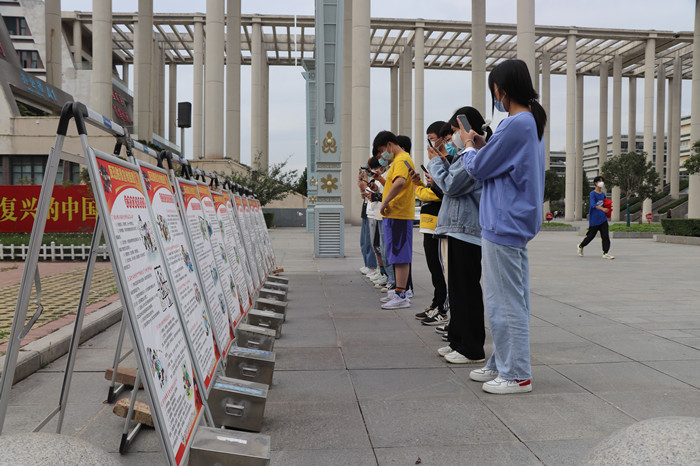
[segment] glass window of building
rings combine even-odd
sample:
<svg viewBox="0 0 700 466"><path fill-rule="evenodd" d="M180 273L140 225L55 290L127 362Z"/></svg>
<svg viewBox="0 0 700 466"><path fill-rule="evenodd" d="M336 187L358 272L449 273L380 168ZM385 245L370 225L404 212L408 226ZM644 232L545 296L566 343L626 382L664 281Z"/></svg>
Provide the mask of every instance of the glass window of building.
<svg viewBox="0 0 700 466"><path fill-rule="evenodd" d="M41 60L38 52L33 50L18 50L17 53L20 60L21 66L26 69L28 68L35 69L39 69L44 68L43 64Z"/></svg>
<svg viewBox="0 0 700 466"><path fill-rule="evenodd" d="M13 158L11 164L12 170L11 185L26 185L41 184L43 180L44 166L46 161L45 157L17 156Z"/></svg>
<svg viewBox="0 0 700 466"><path fill-rule="evenodd" d="M3 17L7 30L10 35L25 36L31 36L31 33L24 17Z"/></svg>

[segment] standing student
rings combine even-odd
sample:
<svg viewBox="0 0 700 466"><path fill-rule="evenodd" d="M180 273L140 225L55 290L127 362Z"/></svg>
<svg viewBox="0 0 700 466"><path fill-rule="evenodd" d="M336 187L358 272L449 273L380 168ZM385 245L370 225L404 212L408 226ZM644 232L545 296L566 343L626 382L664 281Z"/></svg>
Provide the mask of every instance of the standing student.
<svg viewBox="0 0 700 466"><path fill-rule="evenodd" d="M541 225L544 190L544 148L543 133L547 117L537 98L527 66L523 60L512 59L503 61L490 72L488 80L494 108L509 115L500 124L488 143L475 130L459 132L465 149L461 162L470 174L483 182L479 219L482 231L482 254L484 294L487 314L493 339L493 353L483 368L471 371L470 379L483 382L482 389L488 393L505 394L528 392L532 391L529 335L530 317L530 283L527 244L538 232Z"/></svg>
<svg viewBox="0 0 700 466"><path fill-rule="evenodd" d="M373 272L377 267L377 262L370 243L369 226L369 222L366 213L368 202L368 196L366 193L367 184L368 180L364 170L360 169L358 176L358 184L363 200L361 215L361 234L360 243L364 266L359 270L363 274L368 274Z"/></svg>
<svg viewBox="0 0 700 466"><path fill-rule="evenodd" d="M409 273L412 260L413 222L415 215L415 199L413 185L409 175L409 169L414 169L413 162L408 154L400 148L397 137L389 131L380 131L373 141L373 148L377 149L382 160L390 165L386 175L381 212L383 220L384 237L388 264L393 265L396 278L395 297L381 307L385 309L394 309L410 307L410 302L406 294Z"/></svg>
<svg viewBox="0 0 700 466"><path fill-rule="evenodd" d="M615 258L608 253L611 245L609 235L608 220L607 216L611 210L603 205L607 195L603 192L604 186L604 180L602 176L595 176L594 181L595 189L590 193L589 212L589 228L586 236L582 242L577 246L577 251L579 256L583 257L583 248L591 242L598 232L600 232L602 243L602 258L611 260Z"/></svg>

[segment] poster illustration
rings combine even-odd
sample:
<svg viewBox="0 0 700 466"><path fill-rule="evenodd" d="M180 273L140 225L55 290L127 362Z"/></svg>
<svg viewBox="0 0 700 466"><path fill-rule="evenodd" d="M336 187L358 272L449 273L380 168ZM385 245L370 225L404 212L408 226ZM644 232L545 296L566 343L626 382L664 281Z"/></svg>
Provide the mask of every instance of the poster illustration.
<svg viewBox="0 0 700 466"><path fill-rule="evenodd" d="M238 219L238 214L234 199L230 193L226 192L224 194L226 201L227 208L230 214L230 223L233 229L233 236L237 253L236 260L240 265L248 292L250 304L252 306L252 299L255 294L255 286L253 282L251 269L245 244L243 240L243 234Z"/></svg>
<svg viewBox="0 0 700 466"><path fill-rule="evenodd" d="M255 291L261 287L261 278L265 278L259 276L259 270L257 264L257 259L251 234L246 217L245 209L242 197L236 195L234 198L237 211L237 218L243 241L247 255L250 268L250 272L253 282Z"/></svg>

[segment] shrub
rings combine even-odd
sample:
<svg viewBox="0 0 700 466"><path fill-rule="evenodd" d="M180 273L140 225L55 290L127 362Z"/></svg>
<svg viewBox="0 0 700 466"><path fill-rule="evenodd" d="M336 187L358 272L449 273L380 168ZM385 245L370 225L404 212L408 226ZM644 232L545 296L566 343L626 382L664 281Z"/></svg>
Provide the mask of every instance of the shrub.
<svg viewBox="0 0 700 466"><path fill-rule="evenodd" d="M672 203L658 210L658 213L661 214L665 213L670 209L674 208L686 202L688 198L689 197L685 196L680 198Z"/></svg>
<svg viewBox="0 0 700 466"><path fill-rule="evenodd" d="M675 219L663 219L661 220L663 228L665 234L677 236L687 236L700 237L700 219Z"/></svg>
<svg viewBox="0 0 700 466"><path fill-rule="evenodd" d="M265 220L266 226L269 230L274 224L274 217L275 213L273 212L263 212L263 215Z"/></svg>

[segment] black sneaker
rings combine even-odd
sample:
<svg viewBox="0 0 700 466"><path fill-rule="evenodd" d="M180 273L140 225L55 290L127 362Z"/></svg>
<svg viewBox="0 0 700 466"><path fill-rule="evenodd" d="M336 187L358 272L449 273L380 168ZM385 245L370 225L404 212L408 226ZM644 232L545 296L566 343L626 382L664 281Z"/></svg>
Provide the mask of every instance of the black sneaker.
<svg viewBox="0 0 700 466"><path fill-rule="evenodd" d="M427 306L423 311L416 314L415 313L415 318L419 320L425 319L428 315L429 313L433 311L433 307L431 306Z"/></svg>
<svg viewBox="0 0 700 466"><path fill-rule="evenodd" d="M447 342L448 341L449 341L447 332L443 334L441 338L442 338L442 340Z"/></svg>
<svg viewBox="0 0 700 466"><path fill-rule="evenodd" d="M437 326L435 330L436 332L440 334L445 333L448 331L449 323L449 319L445 319L442 324Z"/></svg>
<svg viewBox="0 0 700 466"><path fill-rule="evenodd" d="M446 315L440 312L436 308L434 312L429 313L427 317L422 320L422 324L430 326L439 325L445 322L447 318L446 319Z"/></svg>

